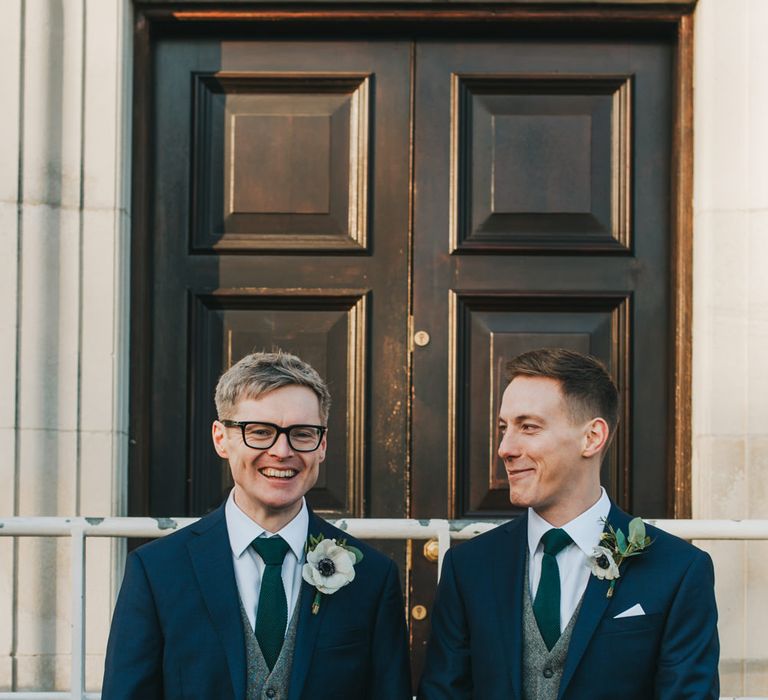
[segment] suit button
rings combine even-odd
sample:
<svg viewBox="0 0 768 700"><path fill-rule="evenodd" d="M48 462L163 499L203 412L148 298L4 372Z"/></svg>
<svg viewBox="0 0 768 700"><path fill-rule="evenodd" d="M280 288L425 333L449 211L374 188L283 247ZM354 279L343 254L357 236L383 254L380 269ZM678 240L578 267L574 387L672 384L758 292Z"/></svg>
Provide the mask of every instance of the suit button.
<svg viewBox="0 0 768 700"><path fill-rule="evenodd" d="M542 673L545 678L549 679L553 677L554 673L552 669L550 668L545 668Z"/></svg>
<svg viewBox="0 0 768 700"><path fill-rule="evenodd" d="M275 697L276 693L276 691L272 688L270 688L266 690L266 693L267 697L271 698Z"/></svg>

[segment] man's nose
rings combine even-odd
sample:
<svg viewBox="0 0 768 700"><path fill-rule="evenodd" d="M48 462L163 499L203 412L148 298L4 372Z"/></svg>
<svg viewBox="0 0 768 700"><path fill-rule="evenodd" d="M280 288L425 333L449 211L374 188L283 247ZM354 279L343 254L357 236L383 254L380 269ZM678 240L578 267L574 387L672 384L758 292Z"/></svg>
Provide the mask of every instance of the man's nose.
<svg viewBox="0 0 768 700"><path fill-rule="evenodd" d="M292 455L293 451L288 440L287 434L281 433L275 442L269 450L270 454L277 457L284 458Z"/></svg>
<svg viewBox="0 0 768 700"><path fill-rule="evenodd" d="M499 457L503 460L516 457L520 455L520 449L519 442L516 438L514 431L509 429L501 434L498 450Z"/></svg>

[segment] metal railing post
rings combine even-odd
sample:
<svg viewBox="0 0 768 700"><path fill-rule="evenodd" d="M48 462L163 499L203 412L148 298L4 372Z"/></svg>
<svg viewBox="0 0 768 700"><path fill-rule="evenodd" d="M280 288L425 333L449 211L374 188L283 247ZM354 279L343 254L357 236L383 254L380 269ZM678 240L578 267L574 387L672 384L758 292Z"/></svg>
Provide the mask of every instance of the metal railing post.
<svg viewBox="0 0 768 700"><path fill-rule="evenodd" d="M434 519L429 523L435 528L437 533L438 547L437 578L439 584L443 562L445 556L450 548L451 542L451 537L450 524L448 520Z"/></svg>
<svg viewBox="0 0 768 700"><path fill-rule="evenodd" d="M83 526L74 526L71 532L71 665L71 700L83 700L85 695L85 636L84 632L85 620L85 546L86 540Z"/></svg>

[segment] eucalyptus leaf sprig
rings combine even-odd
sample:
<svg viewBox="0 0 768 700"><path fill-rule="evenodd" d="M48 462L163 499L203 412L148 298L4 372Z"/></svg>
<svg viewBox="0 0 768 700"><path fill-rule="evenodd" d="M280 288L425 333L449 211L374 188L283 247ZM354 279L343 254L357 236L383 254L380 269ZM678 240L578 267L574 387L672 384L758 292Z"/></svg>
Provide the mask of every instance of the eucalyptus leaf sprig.
<svg viewBox="0 0 768 700"><path fill-rule="evenodd" d="M637 517L630 521L627 536L620 529L614 527L603 518L607 529L601 534L600 545L594 548L590 562L592 573L602 579L608 579L610 582L606 597L612 597L616 582L620 575L620 567L627 559L644 553L652 543L652 539L646 534L645 524L641 518Z"/></svg>

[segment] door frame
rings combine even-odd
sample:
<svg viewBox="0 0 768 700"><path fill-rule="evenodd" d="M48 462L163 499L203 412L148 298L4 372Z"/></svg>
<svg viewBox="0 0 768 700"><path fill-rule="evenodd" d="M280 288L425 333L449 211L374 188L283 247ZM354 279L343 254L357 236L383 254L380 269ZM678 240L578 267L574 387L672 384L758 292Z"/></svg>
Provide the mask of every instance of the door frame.
<svg viewBox="0 0 768 700"><path fill-rule="evenodd" d="M131 255L129 478L128 495L130 515L146 515L148 506L150 416L144 407L151 390L151 358L145 349L151 347L151 287L152 251L150 198L151 166L151 104L152 37L155 32L233 23L306 30L330 26L348 31L420 31L494 23L494 27L528 26L539 29L578 22L588 29L627 26L665 29L675 37L673 144L670 201L671 248L669 252L671 273L670 344L671 374L669 404L674 421L670 433L667 517L690 518L692 511L692 274L693 250L693 28L696 0L625 0L619 3L606 0L531 0L525 1L465 0L460 4L425 4L416 0L401 0L397 6L377 0L351 6L340 0L323 0L299 7L293 0L249 1L168 3L164 0L144 0L134 4L134 47L132 211Z"/></svg>

